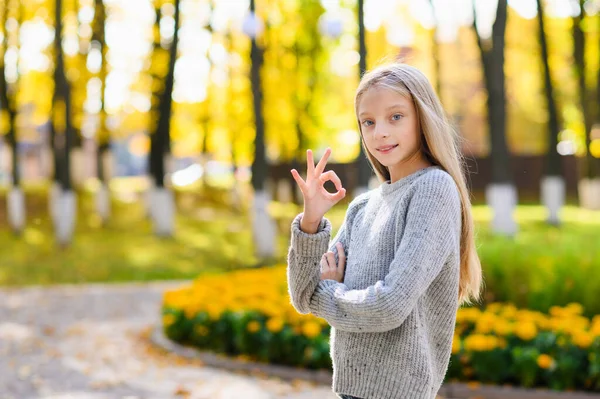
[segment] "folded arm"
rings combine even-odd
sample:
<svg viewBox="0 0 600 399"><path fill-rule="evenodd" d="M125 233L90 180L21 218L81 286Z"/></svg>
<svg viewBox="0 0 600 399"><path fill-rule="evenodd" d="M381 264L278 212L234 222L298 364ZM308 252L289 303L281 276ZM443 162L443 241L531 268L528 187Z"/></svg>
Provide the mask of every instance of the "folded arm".
<svg viewBox="0 0 600 399"><path fill-rule="evenodd" d="M353 332L383 332L399 327L413 310L419 299L438 275L451 254L460 249L461 205L455 183L437 179L430 182L423 182L416 190L411 200L407 213L404 234L385 278L362 290L351 290L345 285L332 280L326 280L318 282L309 304L310 311L328 321L330 325L341 330Z"/></svg>

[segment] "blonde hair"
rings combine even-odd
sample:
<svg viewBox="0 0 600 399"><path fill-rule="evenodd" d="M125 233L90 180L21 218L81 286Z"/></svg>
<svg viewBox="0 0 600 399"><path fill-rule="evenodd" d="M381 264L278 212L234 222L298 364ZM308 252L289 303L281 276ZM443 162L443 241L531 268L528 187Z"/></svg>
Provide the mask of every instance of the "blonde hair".
<svg viewBox="0 0 600 399"><path fill-rule="evenodd" d="M421 133L421 151L428 161L440 167L451 175L457 186L461 197L462 217L462 227L460 245L460 266L459 299L460 304L479 301L482 282L481 264L476 250L471 205L465 174L466 168L463 156L459 146L459 136L449 121L439 100L426 76L416 68L402 63L394 63L380 66L368 72L362 78L355 94L355 109L363 148L380 182L390 180L390 173L387 167L381 164L368 150L365 144L358 115L358 108L361 98L368 89L375 87L385 87L413 100Z"/></svg>

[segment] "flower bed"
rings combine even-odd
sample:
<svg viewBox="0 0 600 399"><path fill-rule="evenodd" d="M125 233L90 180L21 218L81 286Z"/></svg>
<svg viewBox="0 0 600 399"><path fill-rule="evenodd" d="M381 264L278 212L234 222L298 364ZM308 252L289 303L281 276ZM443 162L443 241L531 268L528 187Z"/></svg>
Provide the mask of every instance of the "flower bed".
<svg viewBox="0 0 600 399"><path fill-rule="evenodd" d="M236 271L231 273L201 277L189 285L165 293L163 304L163 326L166 335L174 341L251 360L316 369L331 368L329 349L329 326L326 321L311 315L299 315L291 305L288 297L285 265L268 269ZM600 391L600 315L590 319L582 316L583 310L581 305L573 303L563 307L552 307L547 314L517 308L510 304L492 303L483 310L476 308L462 308L458 310L456 328L447 380L472 381L518 385L526 387L543 386L559 390L579 389Z"/></svg>

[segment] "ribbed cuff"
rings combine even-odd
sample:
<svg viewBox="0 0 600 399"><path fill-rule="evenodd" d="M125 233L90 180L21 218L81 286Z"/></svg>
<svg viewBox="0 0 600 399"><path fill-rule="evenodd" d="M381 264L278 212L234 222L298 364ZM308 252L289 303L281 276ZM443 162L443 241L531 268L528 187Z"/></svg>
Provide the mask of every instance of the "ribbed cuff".
<svg viewBox="0 0 600 399"><path fill-rule="evenodd" d="M335 291L335 287L331 288L332 286L336 286L341 284L334 280L327 279L319 281L319 282L311 298L309 305L310 310L315 316L323 317L322 309L328 304L322 302L325 302L330 293ZM328 306L331 307L331 304Z"/></svg>
<svg viewBox="0 0 600 399"><path fill-rule="evenodd" d="M319 226L315 234L309 234L300 230L300 222L304 213L300 213L293 219L291 226L291 246L299 256L308 257L316 257L320 258L328 249L331 236L331 223L327 218L323 217Z"/></svg>

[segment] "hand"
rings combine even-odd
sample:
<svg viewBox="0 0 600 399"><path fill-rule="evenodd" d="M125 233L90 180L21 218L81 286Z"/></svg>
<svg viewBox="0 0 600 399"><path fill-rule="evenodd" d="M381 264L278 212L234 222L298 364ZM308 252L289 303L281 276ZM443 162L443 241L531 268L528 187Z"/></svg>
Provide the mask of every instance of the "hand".
<svg viewBox="0 0 600 399"><path fill-rule="evenodd" d="M329 251L323 255L320 262L321 268L321 280L331 279L342 283L344 278L346 256L344 250L343 245L339 242L336 244L338 256L338 264L336 265L333 251Z"/></svg>
<svg viewBox="0 0 600 399"><path fill-rule="evenodd" d="M309 148L307 151L307 176L305 182L294 168L291 172L303 195L304 201L304 210L303 221L311 225L318 225L325 214L331 207L345 197L346 191L343 187L339 178L334 171L328 171L323 173L327 160L331 152L331 148L327 148L324 155L315 168L312 152ZM324 183L329 180L333 182L338 191L333 194L329 193L324 187Z"/></svg>

